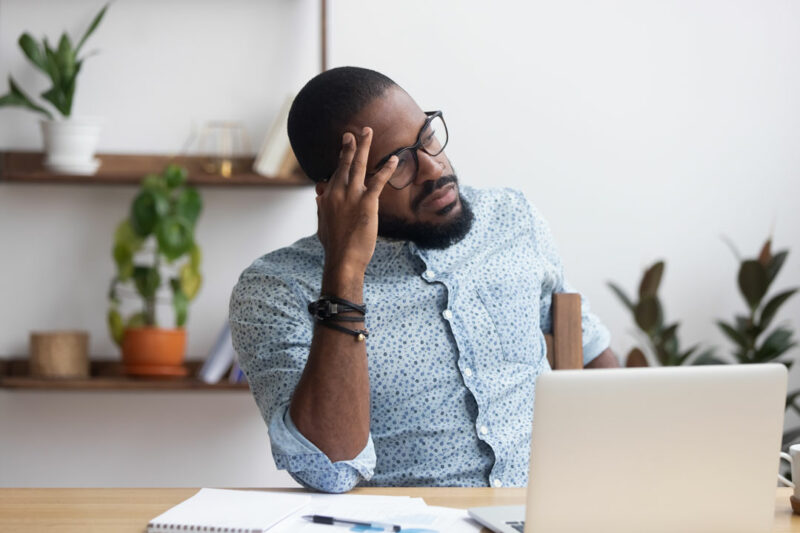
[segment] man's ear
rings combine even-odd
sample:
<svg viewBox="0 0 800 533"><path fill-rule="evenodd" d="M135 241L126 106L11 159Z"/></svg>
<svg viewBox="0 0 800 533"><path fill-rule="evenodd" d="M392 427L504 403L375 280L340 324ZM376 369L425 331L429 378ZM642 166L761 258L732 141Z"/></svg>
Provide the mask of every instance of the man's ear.
<svg viewBox="0 0 800 533"><path fill-rule="evenodd" d="M316 183L315 188L316 193L318 196L322 194L323 194L326 189L327 185L327 182L323 182L321 181Z"/></svg>

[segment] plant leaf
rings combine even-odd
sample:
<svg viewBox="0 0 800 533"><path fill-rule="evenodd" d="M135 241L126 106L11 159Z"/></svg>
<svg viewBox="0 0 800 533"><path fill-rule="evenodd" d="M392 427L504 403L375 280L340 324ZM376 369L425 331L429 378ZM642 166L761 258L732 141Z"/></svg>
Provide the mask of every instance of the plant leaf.
<svg viewBox="0 0 800 533"><path fill-rule="evenodd" d="M719 320L715 322L718 326L726 336L740 347L746 349L749 345L748 341L741 332L735 329L724 321Z"/></svg>
<svg viewBox="0 0 800 533"><path fill-rule="evenodd" d="M152 267L135 266L133 275L137 289L142 296L146 299L153 298L161 283L160 275L157 269Z"/></svg>
<svg viewBox="0 0 800 533"><path fill-rule="evenodd" d="M185 325L188 314L188 308L189 298L178 288L176 289L173 283L173 306L175 311L176 327L181 327Z"/></svg>
<svg viewBox="0 0 800 533"><path fill-rule="evenodd" d="M758 261L763 266L766 268L769 264L772 258L771 249L771 238L768 238L764 244L759 254Z"/></svg>
<svg viewBox="0 0 800 533"><path fill-rule="evenodd" d="M658 261L649 268L646 271L641 281L639 289L639 295L640 299L650 296L656 296L660 284L664 269L664 261Z"/></svg>
<svg viewBox="0 0 800 533"><path fill-rule="evenodd" d="M788 251L782 250L775 254L772 258L768 266L766 267L768 284L771 284L781 269L788 255Z"/></svg>
<svg viewBox="0 0 800 533"><path fill-rule="evenodd" d="M186 187L185 189L181 190L177 197L176 204L176 214L185 219L193 226L196 222L202 210L202 200L197 190L191 187Z"/></svg>
<svg viewBox="0 0 800 533"><path fill-rule="evenodd" d="M778 294L768 301L762 311L759 323L759 329L762 331L766 330L782 304L790 298L799 289L795 288Z"/></svg>
<svg viewBox="0 0 800 533"><path fill-rule="evenodd" d="M110 4L106 4L95 17L79 42L76 49L76 55L80 50L85 42L89 37L96 29L99 25L102 20L109 5Z"/></svg>
<svg viewBox="0 0 800 533"><path fill-rule="evenodd" d="M613 282L609 281L607 285L617 296L628 309L632 312L634 311L635 307L633 303L621 288Z"/></svg>
<svg viewBox="0 0 800 533"><path fill-rule="evenodd" d="M48 73L46 60L44 54L40 45L30 34L26 32L19 38L18 43L23 52L30 61L38 68L46 74Z"/></svg>
<svg viewBox="0 0 800 533"><path fill-rule="evenodd" d="M62 81L67 82L74 79L76 66L76 57L71 42L67 33L63 33L59 42L57 53L58 62L62 75Z"/></svg>
<svg viewBox="0 0 800 533"><path fill-rule="evenodd" d="M51 47L46 37L43 40L45 52L45 58L48 74L50 77L54 87L60 87L61 83L61 78L56 51Z"/></svg>
<svg viewBox="0 0 800 533"><path fill-rule="evenodd" d="M188 176L188 171L184 168L176 164L169 164L164 171L164 179L168 187L171 189L184 185Z"/></svg>
<svg viewBox="0 0 800 533"><path fill-rule="evenodd" d="M11 76L9 76L9 93L6 94L0 97L0 107L8 106L23 107L45 115L50 119L53 118L51 113L47 110L35 104L17 85Z"/></svg>
<svg viewBox="0 0 800 533"><path fill-rule="evenodd" d="M152 189L143 189L134 200L132 206L129 220L132 228L137 235L145 237L153 232L159 220L162 216L166 215L169 210L169 201L166 196Z"/></svg>
<svg viewBox="0 0 800 533"><path fill-rule="evenodd" d="M751 310L755 310L766 292L768 287L767 271L757 260L745 260L741 265L738 276L739 287Z"/></svg>
<svg viewBox="0 0 800 533"><path fill-rule="evenodd" d="M652 296L648 296L639 301L635 308L634 315L637 325L646 332L651 331L658 323L661 313L661 307L657 298Z"/></svg>
<svg viewBox="0 0 800 533"><path fill-rule="evenodd" d="M792 340L793 331L786 328L777 328L769 334L760 347L756 349L755 362L761 362L772 361L784 353L792 347L796 345Z"/></svg>
<svg viewBox="0 0 800 533"><path fill-rule="evenodd" d="M122 318L119 312L116 308L111 308L107 315L107 321L112 339L119 346L121 347L124 336L124 326Z"/></svg>
<svg viewBox="0 0 800 533"><path fill-rule="evenodd" d="M187 262L181 268L179 272L180 286L181 291L185 294L188 300L192 300L196 297L202 282L202 275L192 267L191 263Z"/></svg>
<svg viewBox="0 0 800 533"><path fill-rule="evenodd" d="M160 251L169 261L173 261L191 250L193 242L193 234L192 227L186 219L175 216L166 216L158 224L155 231L159 246Z"/></svg>
<svg viewBox="0 0 800 533"><path fill-rule="evenodd" d="M645 367L649 366L647 360L642 351L638 348L634 348L627 354L625 366L629 368L636 367Z"/></svg>

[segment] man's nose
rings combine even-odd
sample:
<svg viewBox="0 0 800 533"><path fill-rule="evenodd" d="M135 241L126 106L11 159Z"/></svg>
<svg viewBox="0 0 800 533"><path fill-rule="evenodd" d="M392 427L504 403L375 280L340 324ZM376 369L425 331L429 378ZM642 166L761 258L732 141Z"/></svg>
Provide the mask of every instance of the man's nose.
<svg viewBox="0 0 800 533"><path fill-rule="evenodd" d="M437 158L440 156L431 156L423 151L418 149L417 153L418 159L418 169L415 183L420 184L430 180L436 180L441 177L445 169L444 163Z"/></svg>

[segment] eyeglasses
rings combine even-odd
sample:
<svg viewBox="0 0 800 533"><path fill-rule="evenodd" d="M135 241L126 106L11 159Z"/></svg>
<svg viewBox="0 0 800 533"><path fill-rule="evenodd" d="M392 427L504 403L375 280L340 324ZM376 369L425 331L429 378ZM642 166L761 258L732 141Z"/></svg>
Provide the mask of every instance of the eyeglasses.
<svg viewBox="0 0 800 533"><path fill-rule="evenodd" d="M398 157L397 167L387 183L396 189L403 189L412 183L417 177L419 165L417 150L421 150L432 157L441 154L448 142L448 131L441 111L430 111L424 113L428 116L419 133L415 144L401 148L382 158L375 166L375 170L367 174L368 178L378 172L393 155Z"/></svg>

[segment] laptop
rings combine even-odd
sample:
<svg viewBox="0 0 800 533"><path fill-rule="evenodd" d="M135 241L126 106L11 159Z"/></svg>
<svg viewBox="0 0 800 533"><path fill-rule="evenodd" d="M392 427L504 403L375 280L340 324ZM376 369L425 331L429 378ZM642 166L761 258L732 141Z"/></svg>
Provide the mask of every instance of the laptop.
<svg viewBox="0 0 800 533"><path fill-rule="evenodd" d="M788 370L781 364L743 365L560 371L543 374L537 378L526 506L469 508L472 518L498 533L586 533L676 533L769 533L772 529Z"/></svg>

